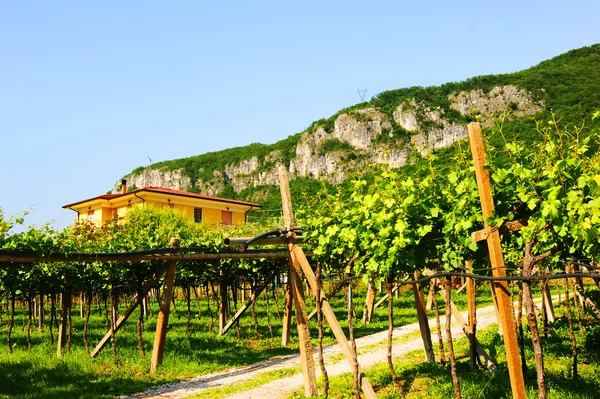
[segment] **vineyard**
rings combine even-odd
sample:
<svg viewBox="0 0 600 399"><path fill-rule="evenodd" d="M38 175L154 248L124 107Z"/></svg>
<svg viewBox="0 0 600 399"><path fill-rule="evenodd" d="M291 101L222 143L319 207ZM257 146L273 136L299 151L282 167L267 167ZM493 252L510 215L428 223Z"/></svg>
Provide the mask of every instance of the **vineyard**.
<svg viewBox="0 0 600 399"><path fill-rule="evenodd" d="M315 396L329 390L322 345L337 342L354 373L352 396L377 397L377 388L357 362L355 336L388 328L388 368L395 396L411 395L406 373L398 373L393 362L393 327L407 322L398 292L413 292L409 306L419 320L426 363L437 362L426 310L434 310L441 331L441 314L446 315L445 346L439 334L439 361L450 366L454 395L461 398L461 386L449 323L453 317L469 337L469 364L474 373L506 373L510 381L503 394L526 398L527 357L525 349L531 346L536 372L536 393L541 399L553 394L544 369L545 340L559 339L551 297L552 291L564 294L570 345L570 378L578 380L579 352L576 335L592 331L600 318L598 306L600 243L600 130L562 126L559 120L538 122L536 146L504 141L501 123L484 139L478 124L469 124L470 148L459 142L454 162L438 167L434 154L416 161L414 167L394 170L384 167L358 172L351 185L325 189L315 197L297 199L294 213L285 170L280 172L284 220L269 225L249 225L227 229L213 229L188 222L177 212L153 209L131 210L125 223L110 223L101 227L82 223L58 232L49 226L33 227L22 233L10 232L26 215L5 218L0 212L0 262L1 330L7 341L0 376L10 386L12 362L65 361L88 370L87 378L104 381L95 397L109 397L126 392L133 392L170 378L160 374L177 366L177 359L198 346L206 359L187 359L198 367L169 374L187 377L297 351L301 354L305 396ZM506 356L506 364L501 366L477 337L475 311L484 294L495 305ZM110 380L97 367L109 363L122 370L135 370L136 376L127 376L128 388L107 389L118 376L113 369ZM460 317L453 299L459 290L467 292L468 321ZM22 397L61 397L50 391L28 392L23 387ZM324 376L318 387L311 347L317 343L317 365ZM534 293L543 297L539 309L534 303ZM357 303L365 308L357 312Z"/></svg>

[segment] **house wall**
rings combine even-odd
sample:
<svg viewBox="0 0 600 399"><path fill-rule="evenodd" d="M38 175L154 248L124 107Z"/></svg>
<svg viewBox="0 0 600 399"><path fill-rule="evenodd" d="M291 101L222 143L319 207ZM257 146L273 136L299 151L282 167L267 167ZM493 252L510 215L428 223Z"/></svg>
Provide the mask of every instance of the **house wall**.
<svg viewBox="0 0 600 399"><path fill-rule="evenodd" d="M154 207L158 209L174 209L182 213L186 219L194 221L194 208L202 208L202 213L203 223L209 226L218 226L222 225L222 211L227 211L232 212L232 223L235 225L241 225L245 224L245 213L248 207L246 206L217 201L202 199L197 199L157 193L142 193L138 196L132 197L128 196L124 198L122 197L115 200L102 200L85 203L73 209L79 212L79 221L84 221L88 220L88 210L95 210L90 221L98 225L104 224L116 215L119 220L123 220L128 210L132 207Z"/></svg>

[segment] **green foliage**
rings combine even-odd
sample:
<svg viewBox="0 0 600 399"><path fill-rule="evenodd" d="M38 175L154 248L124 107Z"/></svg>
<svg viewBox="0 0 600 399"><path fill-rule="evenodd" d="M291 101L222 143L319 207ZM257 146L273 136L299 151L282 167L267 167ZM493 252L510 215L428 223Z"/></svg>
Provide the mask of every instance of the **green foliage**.
<svg viewBox="0 0 600 399"><path fill-rule="evenodd" d="M431 268L451 269L461 267L465 260L485 261L486 251L472 241L471 234L483 227L478 191L470 154L457 151L454 160L445 169L435 168L436 155L421 161L422 174L413 174L410 168L393 170L381 166L368 181L364 177L355 178L350 187L340 187L334 194L324 191L313 197L313 205L302 208L299 213L301 224L309 229L308 241L313 245L316 259L329 271L333 270L363 274L369 279L400 275L434 262ZM517 233L508 236L506 259L515 265L522 262L526 246L534 240L533 257L551 251L566 260L573 255L598 259L600 246L600 133L596 128L584 134L581 129L563 126L553 119L543 125L539 123L533 134L540 136L534 145L506 139L501 129L494 134L507 141L499 148L488 144L488 169L492 175L497 214L488 222L495 227L519 218L528 218L528 225Z"/></svg>
<svg viewBox="0 0 600 399"><path fill-rule="evenodd" d="M351 144L344 140L334 138L328 139L320 143L317 152L318 155L324 155L328 153L337 152L353 152L354 148Z"/></svg>
<svg viewBox="0 0 600 399"><path fill-rule="evenodd" d="M592 360L597 362L600 361L600 325L596 325L586 331L585 339L584 343L585 355Z"/></svg>
<svg viewBox="0 0 600 399"><path fill-rule="evenodd" d="M508 74L477 76L461 82L452 82L437 86L404 88L380 93L367 102L360 103L341 110L329 117L320 119L312 123L304 132L311 133L320 126L328 133L333 132L335 120L343 113L351 114L358 120L366 121L370 118L356 111L367 108L374 108L385 113L391 118L394 111L402 103L408 104L413 100L431 109L438 109L448 123L465 124L475 119L473 115L464 116L450 106L449 96L462 91L479 90L487 92L497 86L514 85L532 92L535 101L544 101L545 109L536 115L536 119L551 119L552 111L561 123L581 123L588 120L600 105L600 43L567 52L526 70ZM169 170L182 168L185 175L191 178L191 191L199 191L195 184L199 180L207 181L213 178L213 171L223 171L226 165L236 164L256 156L262 163L258 171L269 170L275 166L275 162L265 162L265 157L274 151L281 152L281 161L287 164L295 157L295 151L302 132L270 145L253 144L186 158L157 163L147 167L155 169L165 168ZM528 145L541 138L535 132L535 122L529 118L516 118L503 121L503 137L490 135L490 142L494 147L500 141L522 140ZM242 191L236 195L226 182L222 195L233 199L252 200L270 206L279 202L277 191L259 187ZM401 149L410 139L411 133L404 131L397 125L391 130L377 136L374 144ZM435 168L446 168L453 160L457 150L456 145L450 149L436 150L436 158L433 162ZM420 117L421 129L439 128L440 124ZM419 174L427 170L427 162L407 167ZM510 103L509 108L515 112L516 103ZM131 173L139 173L146 168L140 167ZM423 110L417 106L415 111L422 114Z"/></svg>
<svg viewBox="0 0 600 399"><path fill-rule="evenodd" d="M220 151L207 153L191 157L155 163L148 168L170 170L183 169L185 175L191 177L191 186L194 187L196 182L200 180L207 181L213 178L213 171L223 171L225 166L256 157L264 163L266 157L276 150L280 153L279 161L287 163L294 157L297 143L300 138L301 134L295 134L274 144L267 145L265 144L255 143L242 147L236 147ZM142 172L138 168L133 172L138 173ZM271 165L274 167L276 161L274 160Z"/></svg>

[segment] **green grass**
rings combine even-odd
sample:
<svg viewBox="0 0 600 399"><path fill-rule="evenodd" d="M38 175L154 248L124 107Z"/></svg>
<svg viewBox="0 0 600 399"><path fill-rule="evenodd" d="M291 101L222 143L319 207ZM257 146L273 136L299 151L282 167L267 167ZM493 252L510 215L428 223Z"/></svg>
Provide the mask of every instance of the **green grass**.
<svg viewBox="0 0 600 399"><path fill-rule="evenodd" d="M48 326L43 334L32 328L32 352L27 352L26 334L22 329L22 312L17 308L12 339L14 345L13 354L9 354L6 344L0 347L0 398L53 398L66 397L107 398L143 390L155 385L247 365L277 356L284 356L298 353L297 333L293 332L289 347L281 347L281 319L277 317L272 297L270 301L270 318L273 330L272 340L267 326L264 296L260 296L257 306L259 330L263 337L259 340L255 335L250 310L240 320L240 340L234 326L225 336L217 336L217 319L213 333L209 333L209 319L204 299L201 304L202 318L198 320L195 302L192 298L191 337L186 335L186 312L184 302L180 297L177 302L178 313L171 311L169 327L163 364L155 374L149 373L151 352L154 336L157 308L154 303L154 317L146 320L143 338L147 358L141 359L137 346L136 326L137 310L117 334L116 339L119 364L114 364L110 344L94 359L88 359L85 353L82 336L83 322L77 307L73 307L73 342L71 351L61 359L55 359L56 345L50 345ZM362 284L354 296L357 318L354 323L356 338L387 329L387 302L375 309L372 322L367 325L360 321L364 304L365 288ZM409 290L394 299L395 326L416 322L413 293ZM105 332L104 315L100 315L98 307L94 304L89 335L91 349L99 342ZM340 323L347 335L347 312L344 308L346 300L343 290L330 301ZM486 284L478 289L478 307L491 303L489 288ZM0 339L6 343L7 322L4 305L0 330ZM335 338L325 322L325 345L336 344ZM452 296L459 308L465 309L466 293ZM315 316L310 324L312 340L315 347L317 334ZM278 292L279 308L283 313L283 294ZM307 297L309 312L314 306L314 301ZM121 310L127 305L123 299ZM212 301L211 306L215 312L215 305Z"/></svg>
<svg viewBox="0 0 600 399"><path fill-rule="evenodd" d="M553 325L560 338L543 338L542 343L543 347L548 398L590 399L600 397L600 349L596 348L585 350L585 338L580 334L575 320L576 338L578 344L579 358L578 366L580 378L575 383L572 379L572 355L567 322L564 316L566 310L561 306L555 306L555 312L558 319ZM469 364L468 341L464 338L454 343L458 373L461 383L462 398L512 398L506 362L503 339L498 333L497 326L478 332L478 339L498 368L494 375L485 370L472 371ZM452 381L448 364L444 368L438 364L424 363L421 349L395 359L395 369L403 383L403 387L408 399L424 398L446 398L454 396ZM380 363L372 367L366 369L365 373L373 385L379 398L397 398L399 396L386 363ZM537 398L537 384L532 345L526 327L525 347L528 370L525 376L527 396L532 399ZM352 398L353 375L347 373L330 379L330 397L341 398ZM590 336L592 330L597 329L600 337L600 326L590 328L584 319L584 327ZM303 392L297 391L292 398L304 398ZM439 355L437 345L434 345L436 356ZM322 389L322 380L318 386ZM598 294L593 291L592 295Z"/></svg>

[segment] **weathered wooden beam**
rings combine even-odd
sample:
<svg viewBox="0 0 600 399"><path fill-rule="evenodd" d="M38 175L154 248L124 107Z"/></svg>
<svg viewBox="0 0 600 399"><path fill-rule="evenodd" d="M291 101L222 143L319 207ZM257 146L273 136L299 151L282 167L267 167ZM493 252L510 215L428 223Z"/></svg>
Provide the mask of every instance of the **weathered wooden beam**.
<svg viewBox="0 0 600 399"><path fill-rule="evenodd" d="M252 304L256 299L273 280L275 276L280 270L276 270L275 272L260 285L254 291L251 296L249 300L242 306L222 329L220 335L226 334L233 325L245 312Z"/></svg>
<svg viewBox="0 0 600 399"><path fill-rule="evenodd" d="M546 281L542 283L543 289L543 300L546 312L546 317L547 315L548 322L553 323L555 322L555 314L549 285L550 281Z"/></svg>
<svg viewBox="0 0 600 399"><path fill-rule="evenodd" d="M155 372L158 366L162 364L166 339L170 309L173 292L176 273L176 261L171 261L168 266L165 284L164 300L160 307L157 319L156 329L151 361L151 372ZM179 239L171 239L170 243L171 247L177 247L179 244Z"/></svg>
<svg viewBox="0 0 600 399"><path fill-rule="evenodd" d="M68 317L72 303L72 293L70 287L62 293L61 307L62 305L57 340L57 356L58 358L62 357L62 348L65 344L67 327Z"/></svg>
<svg viewBox="0 0 600 399"><path fill-rule="evenodd" d="M345 284L340 283L338 285L337 283L329 294L326 294L327 297L331 299L332 298L339 292L343 289L344 285ZM310 320L316 315L317 311L315 308L308 316L309 321Z"/></svg>
<svg viewBox="0 0 600 399"><path fill-rule="evenodd" d="M505 277L506 273L498 230L494 229L485 222L494 212L494 205L482 133L478 123L469 123L468 128L469 136L477 183L479 191L483 217L493 277ZM495 284L500 310L500 323L503 328L507 362L513 397L517 399L526 399L525 386L517 342L513 308L506 282L498 280Z"/></svg>
<svg viewBox="0 0 600 399"><path fill-rule="evenodd" d="M310 337L310 333L302 280L302 269L300 265L292 252L295 245L292 240L295 236L295 232L290 231L287 236L288 240L289 264L290 262L288 283L295 306L295 311L299 341L300 355L304 381L305 395L309 397L317 395L316 377ZM281 193L283 214L285 226L290 229L295 227L292 204L287 171L283 165L280 165L279 170L280 191Z"/></svg>
<svg viewBox="0 0 600 399"><path fill-rule="evenodd" d="M223 279L221 279L219 287L219 299L220 297L219 304L218 313L219 331L219 335L223 335L222 334L223 329L227 322L229 311L229 305L228 286L227 282Z"/></svg>
<svg viewBox="0 0 600 399"><path fill-rule="evenodd" d="M496 286L493 281L489 281L492 298L497 319L500 320L501 317L500 312L500 306L498 301L498 297L496 291ZM502 324L503 323L498 323L498 332L500 336L504 336L504 328Z"/></svg>
<svg viewBox="0 0 600 399"><path fill-rule="evenodd" d="M376 308L382 304L383 303L387 301L388 296L387 292L382 298L375 303L374 308ZM401 287L401 284L398 284L392 288L392 294L396 293Z"/></svg>
<svg viewBox="0 0 600 399"><path fill-rule="evenodd" d="M451 308L451 314L462 329L466 336L469 337L471 329L470 325L466 322L462 315L453 302L453 301L450 302ZM486 368L491 372L495 372L496 366L491 360L486 352L475 337L476 347L477 352L484 360ZM445 290L440 290L440 294L441 294L444 301L447 302L447 298Z"/></svg>
<svg viewBox="0 0 600 399"><path fill-rule="evenodd" d="M144 285L141 292L141 299L139 295L134 299L130 305L125 311L122 316L118 319L114 328L114 334L118 331L141 302L141 301L148 293L158 283L168 267L168 263L164 262L154 275L153 278ZM91 353L90 357L93 358L99 353L110 340L112 333L108 331Z"/></svg>
<svg viewBox="0 0 600 399"><path fill-rule="evenodd" d="M289 238L283 237L270 236L263 238L249 244L253 246L272 245L287 245ZM227 246L243 246L247 242L253 238L251 237L234 237L230 238L225 238L224 243ZM297 236L292 238L292 243L297 244L302 243L304 240L302 236Z"/></svg>
<svg viewBox="0 0 600 399"><path fill-rule="evenodd" d="M37 263L60 262L96 262L119 261L127 262L146 261L181 261L204 260L239 259L286 259L289 255L287 251L275 250L268 251L227 252L219 253L204 253L200 254L180 253L167 254L163 253L151 254L139 254L139 255L127 253L101 254L56 254L43 256L27 253L0 251L0 263L24 263L33 262Z"/></svg>
<svg viewBox="0 0 600 399"><path fill-rule="evenodd" d="M544 324L543 317L543 315L541 311L538 306L534 303L533 306L536 317L539 318L542 325ZM547 332L554 338L559 338L559 336L552 326L548 325L547 326Z"/></svg>
<svg viewBox="0 0 600 399"><path fill-rule="evenodd" d="M368 324L371 322L374 310L375 301L376 293L374 285L372 281L369 281L367 291L367 295L362 319L363 323Z"/></svg>
<svg viewBox="0 0 600 399"><path fill-rule="evenodd" d="M327 298L321 289L320 294L322 302L322 311L347 361L351 369L354 367L353 352L351 346L346 337L331 307ZM301 247L295 245L292 250L301 267L315 297L317 290L317 279ZM360 385L363 392L368 399L376 399L377 397L369 381L361 370L359 365L360 381Z"/></svg>
<svg viewBox="0 0 600 399"><path fill-rule="evenodd" d="M412 286L414 296L421 336L423 341L425 357L427 362L435 363L435 358L428 318L425 309L425 303L422 291L421 292L419 284L415 283ZM415 279L418 279L419 275L419 271L415 271Z"/></svg>
<svg viewBox="0 0 600 399"><path fill-rule="evenodd" d="M287 288L285 293L284 302L284 313L282 323L282 340L281 342L284 347L288 345L290 341L291 321L293 310L293 302L291 288L289 281L290 277L288 274L288 281Z"/></svg>
<svg viewBox="0 0 600 399"><path fill-rule="evenodd" d="M475 280L472 278L468 278L465 284L467 293L468 317L468 321L469 331L468 335L470 342L470 361L472 369L476 369L477 365L476 332L476 293ZM473 273L472 266L472 261L467 261L465 265L468 272L472 274Z"/></svg>
<svg viewBox="0 0 600 399"><path fill-rule="evenodd" d="M504 224L498 228L500 234L509 234L513 232L517 231L528 225L528 220L527 218L509 222ZM478 242L486 240L488 236L488 234L485 229L483 230L476 231L472 233L472 241Z"/></svg>

